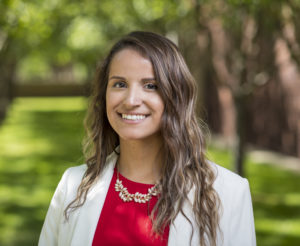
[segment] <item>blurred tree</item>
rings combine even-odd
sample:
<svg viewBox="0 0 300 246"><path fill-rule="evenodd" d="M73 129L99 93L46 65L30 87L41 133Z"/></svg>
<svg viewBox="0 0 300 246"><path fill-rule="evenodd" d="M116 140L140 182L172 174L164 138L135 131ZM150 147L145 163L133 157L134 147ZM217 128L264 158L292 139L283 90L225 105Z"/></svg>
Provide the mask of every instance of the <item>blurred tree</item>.
<svg viewBox="0 0 300 246"><path fill-rule="evenodd" d="M12 89L13 77L15 73L17 61L16 57L12 54L14 49L17 49L14 46L13 39L7 31L6 19L5 18L5 13L7 9L6 2L4 1L0 3L0 28L1 26L0 33L0 126L4 119L9 105L12 99Z"/></svg>
<svg viewBox="0 0 300 246"><path fill-rule="evenodd" d="M198 30L203 34L205 29L210 40L211 59L212 65L216 75L217 86L223 90L229 91L232 97L235 108L236 141L235 156L235 169L240 175L244 175L243 164L245 152L247 117L247 106L252 95L256 88L265 84L272 78L277 76L274 50L276 43L278 37L284 37L296 59L299 59L299 44L296 31L299 24L299 1L271 1L231 0L227 1L221 0L210 1L202 0L195 0L194 5L196 20L198 23Z"/></svg>

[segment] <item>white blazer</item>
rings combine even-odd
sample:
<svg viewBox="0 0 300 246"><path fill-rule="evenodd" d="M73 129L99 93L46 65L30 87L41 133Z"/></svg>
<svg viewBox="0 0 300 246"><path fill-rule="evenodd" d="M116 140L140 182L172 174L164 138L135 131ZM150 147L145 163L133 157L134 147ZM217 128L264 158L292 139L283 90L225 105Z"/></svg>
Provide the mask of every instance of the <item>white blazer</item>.
<svg viewBox="0 0 300 246"><path fill-rule="evenodd" d="M63 214L65 208L76 196L77 189L86 170L86 165L72 167L66 170L61 179L51 201L44 223L39 240L39 246L91 246L98 221L113 174L114 167L118 157L114 152L107 159L107 166L95 184L89 191L85 202L83 206L71 212L68 222L65 221ZM254 222L251 198L248 181L232 172L213 163L211 163L216 172L217 176L214 187L219 195L223 209L220 221L220 226L222 233L218 235L217 242L218 246L256 246ZM170 227L168 246L186 246L190 245L190 237L192 233L192 229L190 224L180 212ZM195 222L191 207L187 202L183 208L186 214L195 226ZM199 236L196 230L193 234L192 241L192 245L200 245ZM189 194L189 199L193 200L194 191L192 189Z"/></svg>

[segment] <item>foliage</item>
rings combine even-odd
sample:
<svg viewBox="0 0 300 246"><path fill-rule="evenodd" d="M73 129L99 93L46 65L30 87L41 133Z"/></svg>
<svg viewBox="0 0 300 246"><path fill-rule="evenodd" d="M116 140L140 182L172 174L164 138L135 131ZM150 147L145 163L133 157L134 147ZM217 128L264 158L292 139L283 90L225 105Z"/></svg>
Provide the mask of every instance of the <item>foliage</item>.
<svg viewBox="0 0 300 246"><path fill-rule="evenodd" d="M164 33L167 27L171 27L174 20L180 16L184 15L188 8L188 1L164 1L126 0L122 1L110 0L102 0L101 2L94 0L75 1L67 0L62 1L52 0L33 1L19 0L5 0L0 3L1 14L0 21L1 26L0 35L0 45L0 55L2 49L6 48L12 56L18 57L18 68L17 70L18 80L31 79L35 78L43 80L45 75L41 70L45 71L47 76L51 73L51 69L57 67L63 67L72 64L78 64L85 67L86 73L86 80L90 77L95 66L97 60L103 56L110 47L111 41L124 34L136 29L149 29ZM42 65L41 69L35 69L37 59Z"/></svg>
<svg viewBox="0 0 300 246"><path fill-rule="evenodd" d="M46 211L55 188L64 170L68 167L80 164L84 161L81 154L82 121L86 106L86 99L80 98L19 98L15 100L3 127L0 130L0 199L1 203L0 212L0 244L4 246L17 246L36 245ZM300 241L300 193L299 182L300 174L279 169L267 163L260 163L247 159L246 167L252 192L258 245L263 246L281 246L298 245ZM227 167L231 167L232 157L230 152L210 147L208 154L212 160Z"/></svg>

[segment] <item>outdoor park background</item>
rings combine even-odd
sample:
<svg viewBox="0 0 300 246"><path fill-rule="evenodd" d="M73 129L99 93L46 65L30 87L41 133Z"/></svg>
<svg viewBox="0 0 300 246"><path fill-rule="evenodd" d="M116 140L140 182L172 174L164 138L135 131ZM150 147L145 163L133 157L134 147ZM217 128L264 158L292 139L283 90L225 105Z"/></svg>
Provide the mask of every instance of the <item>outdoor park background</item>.
<svg viewBox="0 0 300 246"><path fill-rule="evenodd" d="M49 0L45 1L1 0L0 5L0 245L6 246L21 245L36 245L43 221L53 192L64 170L68 167L84 163L80 146L84 133L82 122L88 105L87 97L95 69L114 41L132 30L149 30L165 35L177 43L198 82L199 88L199 115L208 123L212 136L209 141L208 156L214 161L247 177L251 186L258 246L300 245L300 239L300 45L300 0L294 0L180 0L122 0Z"/></svg>

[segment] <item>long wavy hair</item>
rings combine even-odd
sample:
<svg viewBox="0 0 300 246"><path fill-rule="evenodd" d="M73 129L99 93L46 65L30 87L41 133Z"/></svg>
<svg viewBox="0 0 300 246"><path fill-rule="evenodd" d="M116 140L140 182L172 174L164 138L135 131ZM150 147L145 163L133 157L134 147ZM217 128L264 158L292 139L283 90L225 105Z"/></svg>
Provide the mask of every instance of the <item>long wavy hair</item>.
<svg viewBox="0 0 300 246"><path fill-rule="evenodd" d="M137 31L131 33L124 37L115 44L101 66L98 68L93 87L89 110L85 122L87 133L85 149L87 168L78 190L76 198L65 208L65 217L68 218L69 212L83 205L86 199L88 191L105 168L107 156L114 151L119 144L119 137L109 124L106 111L106 91L110 66L112 60L117 52L124 49L133 49L151 61L158 86L165 106L161 124L161 132L163 139L164 163L162 171L162 177L159 184L160 196L151 214L154 231L161 234L165 226L173 222L178 213L182 213L188 221L192 224L189 218L184 214L183 205L188 202L192 207L197 228L193 228L193 232L199 233L201 246L216 245L219 223L220 199L213 186L216 175L205 156L205 147L204 136L197 118L195 110L196 104L196 83L176 45L166 38L154 33ZM193 201L187 197L191 189L195 190Z"/></svg>

